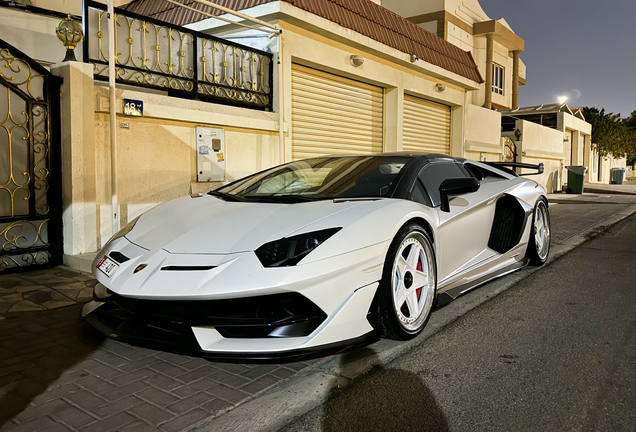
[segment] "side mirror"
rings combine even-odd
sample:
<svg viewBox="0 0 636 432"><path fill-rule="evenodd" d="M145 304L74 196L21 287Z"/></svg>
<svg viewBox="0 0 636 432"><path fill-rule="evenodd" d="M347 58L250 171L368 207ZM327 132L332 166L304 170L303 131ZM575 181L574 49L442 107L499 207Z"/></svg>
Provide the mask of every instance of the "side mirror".
<svg viewBox="0 0 636 432"><path fill-rule="evenodd" d="M462 177L460 178L449 178L443 181L439 188L441 201L441 211L450 212L449 195L458 195L475 192L480 188L480 181L473 177Z"/></svg>

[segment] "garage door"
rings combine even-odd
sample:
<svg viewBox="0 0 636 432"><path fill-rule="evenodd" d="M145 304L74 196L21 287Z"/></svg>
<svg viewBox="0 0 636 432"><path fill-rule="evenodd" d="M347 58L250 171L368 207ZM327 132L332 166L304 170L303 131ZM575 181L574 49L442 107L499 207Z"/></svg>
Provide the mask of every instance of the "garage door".
<svg viewBox="0 0 636 432"><path fill-rule="evenodd" d="M405 95L404 101L403 142L403 150L421 151L450 154L450 132L451 122L450 107L418 98Z"/></svg>
<svg viewBox="0 0 636 432"><path fill-rule="evenodd" d="M381 152L383 135L383 89L378 87L297 65L292 66L292 156L293 160L330 154L363 153Z"/></svg>

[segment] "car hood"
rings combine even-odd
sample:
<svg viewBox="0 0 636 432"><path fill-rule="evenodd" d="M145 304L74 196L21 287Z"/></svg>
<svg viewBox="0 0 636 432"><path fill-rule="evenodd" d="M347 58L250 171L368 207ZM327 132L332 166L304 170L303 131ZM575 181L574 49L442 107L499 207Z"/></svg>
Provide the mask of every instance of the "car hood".
<svg viewBox="0 0 636 432"><path fill-rule="evenodd" d="M310 226L337 213L349 212L370 202L364 201L337 202L330 200L290 204L239 202L228 202L216 197L206 195L194 198L189 196L179 198L158 206L142 215L134 227L126 236L129 241L148 250L163 249L171 253L225 254L252 251L265 243L288 236L298 231L307 232L312 230Z"/></svg>

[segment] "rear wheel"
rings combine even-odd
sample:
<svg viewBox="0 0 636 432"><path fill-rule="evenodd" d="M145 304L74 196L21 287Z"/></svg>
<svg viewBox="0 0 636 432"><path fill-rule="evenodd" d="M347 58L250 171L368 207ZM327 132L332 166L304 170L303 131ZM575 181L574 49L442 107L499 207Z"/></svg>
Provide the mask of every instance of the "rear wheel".
<svg viewBox="0 0 636 432"><path fill-rule="evenodd" d="M430 316L435 296L436 286L436 265L435 256L430 238L423 228L416 224L410 224L401 229L390 246L385 264L383 276L379 289L379 319L384 335L392 339L405 340L415 337L423 330Z"/></svg>
<svg viewBox="0 0 636 432"><path fill-rule="evenodd" d="M533 214L533 222L528 245L527 256L530 260L530 264L536 266L543 265L547 260L550 248L551 233L549 213L547 204L545 200L542 198L537 201Z"/></svg>

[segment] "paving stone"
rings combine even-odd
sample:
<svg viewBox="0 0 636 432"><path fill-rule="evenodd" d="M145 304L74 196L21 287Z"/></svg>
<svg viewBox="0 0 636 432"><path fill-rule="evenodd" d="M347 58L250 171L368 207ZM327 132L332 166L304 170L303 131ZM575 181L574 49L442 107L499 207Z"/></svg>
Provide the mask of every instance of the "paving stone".
<svg viewBox="0 0 636 432"><path fill-rule="evenodd" d="M136 353L138 349L132 347L132 346L124 344L123 343L111 340L107 340L103 345L104 349L115 354L125 358L129 355Z"/></svg>
<svg viewBox="0 0 636 432"><path fill-rule="evenodd" d="M157 425L173 418L175 416L162 409L148 403L143 403L127 411L145 420L154 425Z"/></svg>
<svg viewBox="0 0 636 432"><path fill-rule="evenodd" d="M286 379L296 374L296 372L292 370L282 367L277 368L279 369L274 370L271 374L278 377L282 379Z"/></svg>
<svg viewBox="0 0 636 432"><path fill-rule="evenodd" d="M249 395L239 390L221 384L214 383L205 389L206 392L211 394L216 397L227 401L231 403L235 404L249 397Z"/></svg>
<svg viewBox="0 0 636 432"><path fill-rule="evenodd" d="M91 411L99 407L103 406L106 402L105 400L83 389L79 389L67 392L63 395L65 399L82 408L87 411Z"/></svg>
<svg viewBox="0 0 636 432"><path fill-rule="evenodd" d="M31 432L36 431L51 432L72 431L72 429L68 428L49 417L45 416L34 420L22 423L8 430L8 432Z"/></svg>
<svg viewBox="0 0 636 432"><path fill-rule="evenodd" d="M180 399L164 391L157 389L153 387L150 387L137 393L136 392L136 397L142 398L155 404L161 406L166 406L179 401Z"/></svg>
<svg viewBox="0 0 636 432"><path fill-rule="evenodd" d="M239 375L235 375L224 371L220 371L211 377L214 381L234 387L238 387L247 383L250 381L249 379Z"/></svg>
<svg viewBox="0 0 636 432"><path fill-rule="evenodd" d="M7 313L25 312L30 311L44 310L46 309L42 306L26 300L16 302Z"/></svg>
<svg viewBox="0 0 636 432"><path fill-rule="evenodd" d="M20 293L15 293L11 294L3 295L0 299L4 302L8 303L12 303L14 304L19 302L23 300L22 294Z"/></svg>
<svg viewBox="0 0 636 432"><path fill-rule="evenodd" d="M77 301L84 300L92 300L93 298L93 289L91 288L85 288L80 291L77 297Z"/></svg>
<svg viewBox="0 0 636 432"><path fill-rule="evenodd" d="M58 288L54 288L56 291L67 297L71 299L76 299L79 293L79 291L78 290L66 289Z"/></svg>
<svg viewBox="0 0 636 432"><path fill-rule="evenodd" d="M8 366L4 366L0 368L0 376L11 374L22 371L23 370L28 369L35 366L35 363L31 362L21 362L23 363L19 363Z"/></svg>
<svg viewBox="0 0 636 432"><path fill-rule="evenodd" d="M3 276L3 277L0 281L0 289L9 289L22 285L24 281L22 279L14 277L8 276Z"/></svg>
<svg viewBox="0 0 636 432"><path fill-rule="evenodd" d="M220 399L214 399L200 407L204 409L215 415L225 411L231 408L232 404Z"/></svg>
<svg viewBox="0 0 636 432"><path fill-rule="evenodd" d="M191 427L204 422L204 420L210 417L209 413L201 409L196 409L191 411L186 415L178 417L172 420L161 425L161 429L170 432L179 432L190 428Z"/></svg>
<svg viewBox="0 0 636 432"><path fill-rule="evenodd" d="M65 301L48 301L41 304L43 306L48 310L61 308L62 307L70 306L76 304L76 302L69 300Z"/></svg>
<svg viewBox="0 0 636 432"><path fill-rule="evenodd" d="M209 379L205 378L198 381L193 382L173 390L172 392L178 396L184 398L208 389L213 387L216 383Z"/></svg>
<svg viewBox="0 0 636 432"><path fill-rule="evenodd" d="M117 385L122 385L133 382L138 381L151 375L155 374L157 373L149 369L143 368L144 369L139 369L133 372L125 374L120 374L114 378L111 379L111 382Z"/></svg>
<svg viewBox="0 0 636 432"><path fill-rule="evenodd" d="M108 397L104 394L110 393L112 391L116 391L120 389L113 384L94 376L90 375L86 377L81 379L80 379L75 382L76 385L89 389L94 393L106 397L110 400L118 399L119 398Z"/></svg>
<svg viewBox="0 0 636 432"><path fill-rule="evenodd" d="M125 358L121 357L110 352L104 350L100 350L92 357L109 366L117 368L125 365L129 363Z"/></svg>
<svg viewBox="0 0 636 432"><path fill-rule="evenodd" d="M176 377L186 372L186 370L172 364L165 362L161 362L151 366L152 369L165 375L172 377Z"/></svg>
<svg viewBox="0 0 636 432"><path fill-rule="evenodd" d="M158 359L152 355L148 356L136 360L125 362L118 367L120 369L126 372L128 372L162 362Z"/></svg>
<svg viewBox="0 0 636 432"><path fill-rule="evenodd" d="M182 414L195 408L197 408L206 403L212 401L210 400L214 398L208 394L201 392L188 397L184 399L167 406L166 408L171 411L177 414Z"/></svg>
<svg viewBox="0 0 636 432"><path fill-rule="evenodd" d="M209 378L219 373L219 370L211 366L204 366L195 370L176 376L176 380L177 379L185 383L189 383L197 380L203 378Z"/></svg>
<svg viewBox="0 0 636 432"><path fill-rule="evenodd" d="M259 365L248 370L240 374L243 376L252 379L254 379L269 373L275 370L279 366L267 364Z"/></svg>
<svg viewBox="0 0 636 432"><path fill-rule="evenodd" d="M199 367L212 365L211 364L211 362L205 359L201 358L188 358L188 361L182 364L180 364L180 366L188 370L194 370L199 368Z"/></svg>
<svg viewBox="0 0 636 432"><path fill-rule="evenodd" d="M241 390L249 393L254 395L276 384L282 380L277 377L270 375L265 375L247 384L240 387Z"/></svg>
<svg viewBox="0 0 636 432"><path fill-rule="evenodd" d="M35 407L32 406L22 412L15 417L21 422L25 422L33 420L39 417L46 416L55 412L72 406L67 402L61 399L55 399L51 401L39 406Z"/></svg>
<svg viewBox="0 0 636 432"><path fill-rule="evenodd" d="M108 380L112 379L121 375L123 373L116 369L109 366L103 364L91 358L85 362L81 364L81 368L87 370L92 375Z"/></svg>
<svg viewBox="0 0 636 432"><path fill-rule="evenodd" d="M48 291L51 289L50 288L43 285L35 285L29 282L25 282L25 284L13 288L16 292L21 293L26 293L36 291Z"/></svg>
<svg viewBox="0 0 636 432"><path fill-rule="evenodd" d="M173 379L157 373L157 374L148 377L143 381L161 389L166 390L172 390L183 385L182 383Z"/></svg>
<svg viewBox="0 0 636 432"><path fill-rule="evenodd" d="M92 432L108 432L116 430L132 422L138 420L130 414L123 412L121 412L106 418L87 425L80 429L81 431Z"/></svg>
<svg viewBox="0 0 636 432"><path fill-rule="evenodd" d="M54 387L50 387L44 392L34 397L31 402L35 405L42 405L62 398L71 392L79 390L79 388L73 384L67 384L63 386Z"/></svg>
<svg viewBox="0 0 636 432"><path fill-rule="evenodd" d="M167 352L162 352L158 354L157 353L156 357L169 363L177 365L182 365L193 360L194 358L183 355Z"/></svg>
<svg viewBox="0 0 636 432"><path fill-rule="evenodd" d="M137 420L129 424L122 428L118 429L118 432L156 432L157 428L149 425L141 420Z"/></svg>
<svg viewBox="0 0 636 432"><path fill-rule="evenodd" d="M9 310L13 305L13 303L0 302L0 314L4 314L8 312ZM0 297L0 301L2 298L3 297Z"/></svg>
<svg viewBox="0 0 636 432"><path fill-rule="evenodd" d="M294 362L292 363L285 363L285 367L293 370L297 372L307 368L308 366L309 365L303 362Z"/></svg>
<svg viewBox="0 0 636 432"><path fill-rule="evenodd" d="M134 396L130 396L118 400L114 402L110 402L92 410L93 413L101 418L105 418L117 413L122 412L141 404L146 402Z"/></svg>
<svg viewBox="0 0 636 432"><path fill-rule="evenodd" d="M240 364L230 363L215 363L214 365L216 368L224 370L231 373L237 374L241 374L245 372L250 369L248 366Z"/></svg>
<svg viewBox="0 0 636 432"><path fill-rule="evenodd" d="M123 397L129 396L148 387L148 384L140 381L138 381L119 387L117 387L103 394L102 396L111 401L114 401Z"/></svg>
<svg viewBox="0 0 636 432"><path fill-rule="evenodd" d="M33 323L29 323L23 326L22 329L32 333L37 333L48 330L46 329L48 328L44 326L34 322Z"/></svg>
<svg viewBox="0 0 636 432"><path fill-rule="evenodd" d="M77 429L87 424L94 422L95 418L89 415L83 411L71 405L70 407L58 410L51 414L53 418L54 418L72 427Z"/></svg>

